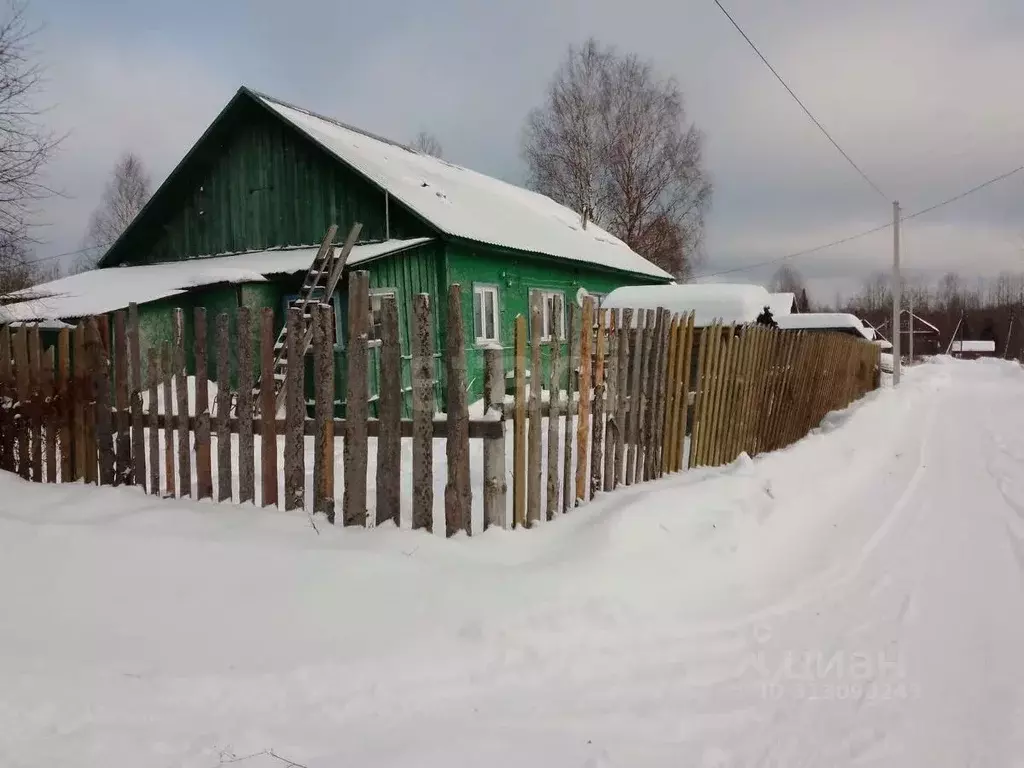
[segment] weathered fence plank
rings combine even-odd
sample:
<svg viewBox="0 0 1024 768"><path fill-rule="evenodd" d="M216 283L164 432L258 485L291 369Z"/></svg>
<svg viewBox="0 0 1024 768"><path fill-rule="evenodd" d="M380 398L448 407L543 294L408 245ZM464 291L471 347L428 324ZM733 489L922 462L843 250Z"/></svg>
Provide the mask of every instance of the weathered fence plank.
<svg viewBox="0 0 1024 768"><path fill-rule="evenodd" d="M185 326L183 309L174 309L174 384L178 417L189 416L188 379L186 365ZM192 493L191 470L191 431L178 429L178 485L179 497L190 497Z"/></svg>
<svg viewBox="0 0 1024 768"><path fill-rule="evenodd" d="M163 391L164 413L169 419L174 411L172 385L174 371L172 350L169 342L164 342L161 352L161 374L163 378ZM174 430L169 422L164 428L164 458L165 480L165 496L172 497L176 496L176 486L174 456Z"/></svg>
<svg viewBox="0 0 1024 768"><path fill-rule="evenodd" d="M656 407L653 434L654 453L651 473L653 478L660 478L663 474L663 457L665 442L665 418L667 403L667 371L670 336L672 325L672 317L669 311L663 309L661 313L663 318L659 343L658 366L656 370Z"/></svg>
<svg viewBox="0 0 1024 768"><path fill-rule="evenodd" d="M17 448L17 462L18 474L25 480L31 479L31 461L30 428L27 414L29 405L30 391L28 339L27 327L23 325L18 327L13 336L13 351L15 387L19 413L16 430Z"/></svg>
<svg viewBox="0 0 1024 768"><path fill-rule="evenodd" d="M195 307L193 320L194 340L193 345L195 365L195 414L196 418L195 445L197 486L196 490L198 499L212 498L213 492L210 422L210 412L208 392L207 331L207 320L205 307Z"/></svg>
<svg viewBox="0 0 1024 768"><path fill-rule="evenodd" d="M284 503L285 511L305 509L305 459L303 427L306 414L304 394L305 371L303 310L297 307L289 307L286 317L288 328L286 336L288 363L286 370L285 393L285 408L286 422L284 448ZM365 485L366 474L364 469L363 480ZM365 462L365 448L362 455Z"/></svg>
<svg viewBox="0 0 1024 768"><path fill-rule="evenodd" d="M503 361L503 350L497 345L485 348L484 413L486 418L497 417L502 427L502 435L485 439L483 445L484 467L484 497L483 502L484 514L483 525L485 530L492 526L508 528L507 511L506 455L504 429L504 419L502 413L505 396L505 377Z"/></svg>
<svg viewBox="0 0 1024 768"><path fill-rule="evenodd" d="M346 427L343 452L344 469L343 522L345 526L365 526L367 522L367 464L368 438L366 428L368 416L368 356L369 288L368 273L362 269L349 273L349 292L348 319L349 335L347 352Z"/></svg>
<svg viewBox="0 0 1024 768"><path fill-rule="evenodd" d="M57 435L59 420L55 407L54 349L52 347L43 352L41 363L42 382L42 394L45 405L44 415L41 426L44 431L45 447L45 481L49 483L57 483Z"/></svg>
<svg viewBox="0 0 1024 768"><path fill-rule="evenodd" d="M277 507L279 499L276 417L276 396L274 382L275 343L273 309L264 307L261 311L260 324L260 349L261 371L260 386L261 450L261 503L263 507ZM240 463L245 459L244 455L240 449Z"/></svg>
<svg viewBox="0 0 1024 768"><path fill-rule="evenodd" d="M333 347L333 330L335 323L332 307L328 304L320 304L313 309L313 336L315 407L314 415L315 425L314 448L313 511L325 515L331 524L335 522L334 475L335 454L334 411L335 377ZM382 508L392 511L390 506L382 507L382 501L386 504L388 495L393 491L396 498L400 490L400 475L396 468L378 458L377 497L378 512L377 521L384 522L381 513ZM397 313L393 297L386 297L385 304L384 346L388 345L388 334L397 334ZM391 517L397 527L400 522L396 505ZM382 414L382 432L389 423ZM382 390L382 412L384 403L390 405L390 399L385 400ZM382 433L378 446L387 441Z"/></svg>
<svg viewBox="0 0 1024 768"><path fill-rule="evenodd" d="M114 316L114 330L113 353L114 370L113 381L114 388L116 441L115 454L115 485L134 483L131 457L131 445L128 372L129 368L129 350L127 336L127 319L125 310L118 310Z"/></svg>
<svg viewBox="0 0 1024 768"><path fill-rule="evenodd" d="M143 419L142 396L144 385L142 374L138 305L130 302L128 309L128 324L127 328L130 378L129 387L129 404L131 432L130 441L132 482L147 490L147 464L145 436Z"/></svg>
<svg viewBox="0 0 1024 768"><path fill-rule="evenodd" d="M513 437L513 527L526 525L526 347L526 318L518 314L515 319L514 334L514 410Z"/></svg>
<svg viewBox="0 0 1024 768"><path fill-rule="evenodd" d="M562 512L566 514L575 504L573 460L575 420L576 411L572 404L574 391L578 380L579 364L579 338L576 328L579 318L579 314L575 301L568 301L566 308L566 334L568 357L566 367L566 399L564 413L563 438L562 497Z"/></svg>
<svg viewBox="0 0 1024 768"><path fill-rule="evenodd" d="M583 300L580 325L579 393L578 404L577 441L576 452L577 456L575 494L575 504L578 505L589 498L589 475L590 465L588 460L590 447L590 413L592 386L592 342L594 326L593 305L593 297L585 296Z"/></svg>
<svg viewBox="0 0 1024 768"><path fill-rule="evenodd" d="M462 530L472 536L471 508L473 503L470 484L469 443L466 358L462 317L461 286L456 283L449 286L447 313L446 346L447 384L448 391L447 402L448 431L446 444L447 476L444 499L446 528L446 537L452 537Z"/></svg>
<svg viewBox="0 0 1024 768"><path fill-rule="evenodd" d="M638 449L641 432L641 391L644 341L647 318L647 310L636 310L636 328L631 330L632 341L631 346L631 375L629 384L627 426L627 451L625 473L625 482L626 486L635 484L638 455Z"/></svg>
<svg viewBox="0 0 1024 768"><path fill-rule="evenodd" d="M83 480L88 483L95 481L95 471L89 472L89 455L88 404L91 399L91 382L87 377L88 367L85 350L86 327L84 321L80 321L74 330L73 387L75 391L73 419L73 435L74 455L73 480Z"/></svg>
<svg viewBox="0 0 1024 768"><path fill-rule="evenodd" d="M611 309L608 314L608 337L607 345L608 351L605 375L606 389L606 421L603 475L603 490L607 492L614 490L616 478L616 467L615 463L619 425L618 417L619 407L618 369L619 359L619 310Z"/></svg>
<svg viewBox="0 0 1024 768"><path fill-rule="evenodd" d="M604 464L605 398L606 391L605 374L606 332L606 320L607 310L599 308L596 312L596 335L594 353L594 359L592 421L592 445L590 475L588 492L591 499L601 490Z"/></svg>
<svg viewBox="0 0 1024 768"><path fill-rule="evenodd" d="M413 300L412 379L414 432L412 461L413 483L412 525L414 529L424 529L429 532L433 530L432 425L434 409L434 364L430 301L429 294L417 294Z"/></svg>
<svg viewBox="0 0 1024 768"><path fill-rule="evenodd" d="M652 375L653 359L655 355L654 340L658 325L659 312L655 310L647 310L645 327L643 333L643 344L641 354L641 367L638 418L638 424L636 482L642 482L649 479L647 472L647 462L650 433L652 425L652 399L653 379Z"/></svg>
<svg viewBox="0 0 1024 768"><path fill-rule="evenodd" d="M679 352L679 341L680 319L675 313L670 320L664 380L664 407L661 427L662 431L662 445L660 465L660 476L672 470L672 449L674 437L674 420L677 392L677 360Z"/></svg>
<svg viewBox="0 0 1024 768"><path fill-rule="evenodd" d="M159 394L158 390L160 378L158 353L155 348L149 351L147 368L148 380L148 394L149 406L146 421L148 429L148 448L149 452L148 463L148 493L156 496L160 496L160 454L158 420L159 404Z"/></svg>
<svg viewBox="0 0 1024 768"><path fill-rule="evenodd" d="M728 326L724 358L720 372L720 384L718 388L718 400L714 417L712 450L710 460L711 466L720 466L724 460L724 446L731 413L729 412L734 386L736 365L739 349L739 341L735 326Z"/></svg>
<svg viewBox="0 0 1024 768"><path fill-rule="evenodd" d="M542 296L538 291L530 294L530 390L528 407L529 415L528 436L526 526L531 528L541 519L541 407L543 380L541 361L541 348L543 331ZM558 336L554 326L551 331L553 336ZM552 319L553 327L556 322Z"/></svg>
<svg viewBox="0 0 1024 768"><path fill-rule="evenodd" d="M230 413L231 399L229 315L223 312L216 317L216 364L217 392L215 406L216 414L218 418L217 441L218 470L217 475L217 498L218 502L231 501L233 497L232 466L232 445L231 434L227 427L227 418Z"/></svg>
<svg viewBox="0 0 1024 768"><path fill-rule="evenodd" d="M60 462L60 478L63 483L73 480L73 456L72 429L74 421L72 395L70 357L70 330L64 327L58 332L57 345L57 390L60 401L59 415L60 419L59 436ZM0 353L9 359L9 345L0 334Z"/></svg>
<svg viewBox="0 0 1024 768"><path fill-rule="evenodd" d="M401 418L401 356L400 335L397 302L394 296L382 297L381 311L382 327L382 339L380 353L380 374L379 407L380 434L377 440L376 499L376 522L380 524L388 520L393 521L396 527L400 527L401 461L400 422Z"/></svg>
<svg viewBox="0 0 1024 768"><path fill-rule="evenodd" d="M115 477L113 430L113 423L111 407L111 390L109 362L99 329L99 325L93 317L88 326L89 359L92 370L93 380L95 430L99 471L99 481L101 485L113 485Z"/></svg>
<svg viewBox="0 0 1024 768"><path fill-rule="evenodd" d="M559 443L561 386L562 371L561 354L562 340L553 332L549 344L549 402L547 444L547 477L546 520L553 520L559 511L560 495L562 480L560 473L560 447ZM561 294L556 294L553 300L552 317L561 317L563 313Z"/></svg>
<svg viewBox="0 0 1024 768"><path fill-rule="evenodd" d="M31 480L35 482L42 482L43 464L43 441L42 410L39 396L41 379L41 347L38 326L34 325L28 329L28 386L26 403L28 407L23 413L26 420L31 448Z"/></svg>
<svg viewBox="0 0 1024 768"><path fill-rule="evenodd" d="M240 503L255 502L255 459L253 429L254 424L253 411L254 402L253 325L252 313L249 307L242 306L237 309L236 320L237 370L237 395L236 412L241 423L238 440L238 459L239 499Z"/></svg>
<svg viewBox="0 0 1024 768"><path fill-rule="evenodd" d="M694 316L692 312L685 316L685 324L682 329L681 354L682 359L679 364L679 376L677 381L678 395L677 393L676 438L674 446L674 459L673 463L674 471L681 471L687 466L688 458L684 451L688 429L690 409L690 397L692 377L693 355L693 349L695 341Z"/></svg>
<svg viewBox="0 0 1024 768"><path fill-rule="evenodd" d="M16 397L12 367L12 356L10 327L5 325L0 328L0 396L12 398ZM7 470L13 470L16 463L14 452L15 441L13 425L8 424L0 437L0 466Z"/></svg>
<svg viewBox="0 0 1024 768"><path fill-rule="evenodd" d="M717 351L720 332L718 322L713 323L702 329L698 355L698 364L694 413L694 422L691 428L691 439L688 462L690 468L702 466L703 453L706 439L709 404L715 364L717 360Z"/></svg>
<svg viewBox="0 0 1024 768"><path fill-rule="evenodd" d="M614 451L614 488L624 483L624 467L626 460L626 438L629 425L630 391L630 354L632 333L633 309L624 309L621 314L621 320L618 331L617 394L617 405L616 418L617 426Z"/></svg>

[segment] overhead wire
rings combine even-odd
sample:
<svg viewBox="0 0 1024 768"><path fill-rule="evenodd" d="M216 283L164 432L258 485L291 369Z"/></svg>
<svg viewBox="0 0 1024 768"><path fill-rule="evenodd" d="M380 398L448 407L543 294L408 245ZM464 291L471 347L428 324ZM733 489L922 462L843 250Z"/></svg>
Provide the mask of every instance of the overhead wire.
<svg viewBox="0 0 1024 768"><path fill-rule="evenodd" d="M814 124L833 146L875 192L887 201L892 200L882 190L851 157L838 143L824 126L813 114L762 53L719 0L712 0L718 7L761 60Z"/></svg>

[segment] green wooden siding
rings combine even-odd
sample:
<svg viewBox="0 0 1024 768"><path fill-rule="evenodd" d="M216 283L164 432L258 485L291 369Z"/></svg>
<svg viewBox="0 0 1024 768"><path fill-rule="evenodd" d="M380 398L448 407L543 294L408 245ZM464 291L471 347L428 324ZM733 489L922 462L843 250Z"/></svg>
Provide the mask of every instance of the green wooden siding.
<svg viewBox="0 0 1024 768"><path fill-rule="evenodd" d="M215 127L211 140L201 142L192 156L168 180L130 230L109 252L104 265L149 263L291 245L318 244L330 224L338 223L341 239L354 222L362 222L361 241L432 235L433 230L392 198L385 213L385 193L259 105L241 99Z"/></svg>
<svg viewBox="0 0 1024 768"><path fill-rule="evenodd" d="M622 285L659 283L665 281L604 270L582 262L558 261L471 243L451 242L446 248L447 282L462 285L463 320L466 331L468 378L471 400L482 396L484 368L483 349L475 344L473 316L473 287L476 283L496 286L498 290L499 314L499 344L503 347L506 373L513 370L514 326L516 316L522 314L529 320L529 296L532 289L561 292L565 306L574 301L581 287L592 293L605 294ZM542 365L546 382L548 351L545 347L542 351Z"/></svg>

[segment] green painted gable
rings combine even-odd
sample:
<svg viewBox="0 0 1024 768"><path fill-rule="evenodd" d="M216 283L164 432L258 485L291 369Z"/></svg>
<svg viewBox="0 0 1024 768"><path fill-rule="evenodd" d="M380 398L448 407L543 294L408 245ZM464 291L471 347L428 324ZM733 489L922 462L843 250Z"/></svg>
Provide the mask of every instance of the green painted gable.
<svg viewBox="0 0 1024 768"><path fill-rule="evenodd" d="M363 224L360 241L409 238L436 234L433 229L374 184L332 156L243 91L237 95L161 187L125 233L104 256L101 266L148 263L285 246L317 244L332 222L339 225L341 239L355 221Z"/></svg>

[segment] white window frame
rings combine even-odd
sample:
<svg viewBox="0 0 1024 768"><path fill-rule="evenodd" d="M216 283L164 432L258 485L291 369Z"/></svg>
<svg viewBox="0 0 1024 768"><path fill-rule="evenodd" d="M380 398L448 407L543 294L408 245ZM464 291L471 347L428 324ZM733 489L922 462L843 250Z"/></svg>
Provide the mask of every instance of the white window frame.
<svg viewBox="0 0 1024 768"><path fill-rule="evenodd" d="M542 305L542 334L540 342L551 342L552 319L550 311L553 306L552 298L556 296L562 296L562 311L561 316L558 320L558 340L562 341L566 340L566 299L564 291L535 288L530 290L530 298L531 304L534 295L540 294Z"/></svg>
<svg viewBox="0 0 1024 768"><path fill-rule="evenodd" d="M370 348L381 346L382 340L374 337L374 312L373 305L374 299L389 296L393 297L397 299L397 289L386 287L384 288L374 288L369 290L368 304L369 306L368 328L368 341L367 346Z"/></svg>
<svg viewBox="0 0 1024 768"><path fill-rule="evenodd" d="M500 324L499 289L496 284L474 283L473 288L473 328L476 345L500 343ZM486 302L485 298L488 294L493 296L492 311L492 318L494 333L493 338L486 336ZM477 333L477 311L479 306L480 333Z"/></svg>

